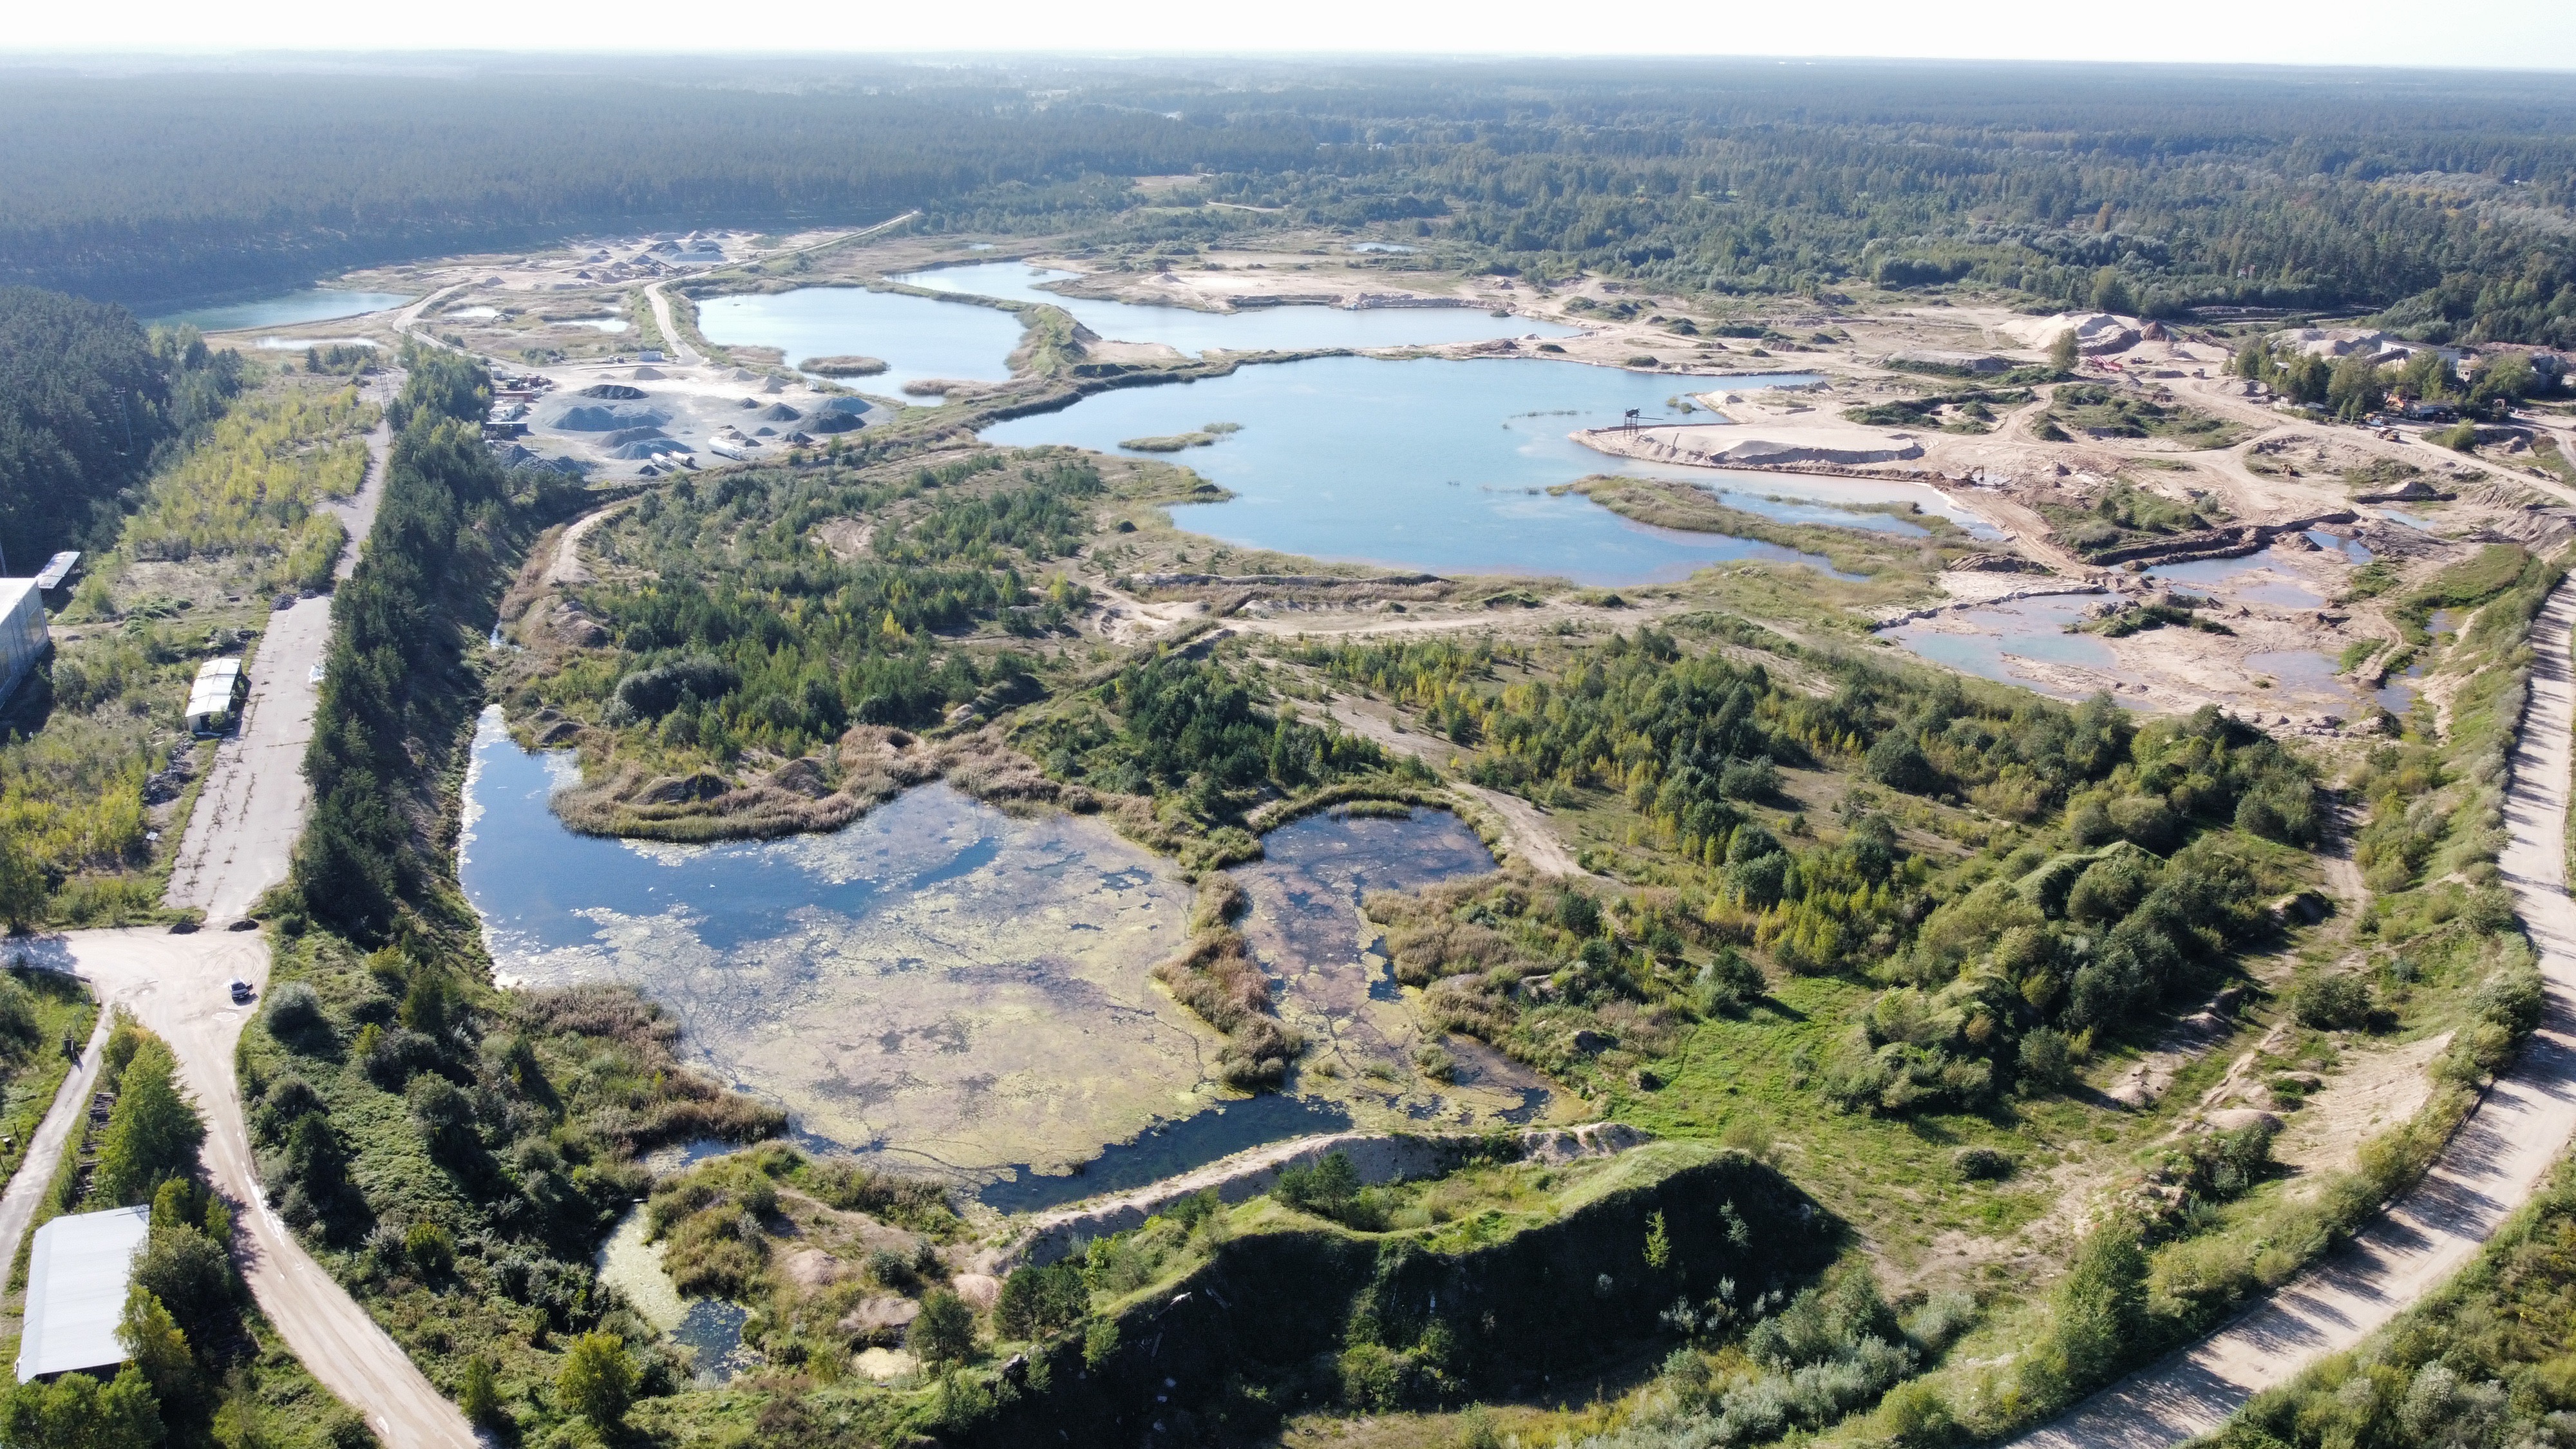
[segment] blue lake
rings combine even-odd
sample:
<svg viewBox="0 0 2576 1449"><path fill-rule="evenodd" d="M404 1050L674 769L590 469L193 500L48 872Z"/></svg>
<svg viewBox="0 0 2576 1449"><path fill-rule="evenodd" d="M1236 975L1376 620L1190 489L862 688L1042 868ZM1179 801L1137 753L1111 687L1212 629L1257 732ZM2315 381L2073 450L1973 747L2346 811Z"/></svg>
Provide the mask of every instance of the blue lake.
<svg viewBox="0 0 2576 1449"><path fill-rule="evenodd" d="M1240 423L1242 431L1171 457L1236 494L1230 501L1174 509L1179 526L1232 545L1444 573L1558 576L1599 586L1673 580L1714 563L1755 559L1825 567L1824 560L1755 541L1651 528L1628 521L1579 496L1549 497L1549 487L1604 472L1681 479L1716 489L1731 506L1782 519L1905 532L1914 526L1852 504L1908 503L1969 518L1934 489L1913 483L1737 472L1639 463L1593 451L1567 437L1575 429L1614 425L1630 407L1658 415L1682 389L1715 383L1561 362L1333 357L1245 367L1201 382L1094 393L1064 410L1010 420L985 430L986 440L1011 445L1066 444L1115 453L1126 439L1186 433L1213 422ZM1726 381L1737 390L1810 380L1786 374Z"/></svg>
<svg viewBox="0 0 2576 1449"><path fill-rule="evenodd" d="M724 346L780 347L790 368L816 357L862 354L888 362L890 370L877 376L837 379L860 391L893 397L908 383L938 380L999 382L1008 379L1007 356L1019 343L1023 330L1017 315L996 309L850 287L815 287L771 294L716 297L699 301L699 327L709 341Z"/></svg>
<svg viewBox="0 0 2576 1449"><path fill-rule="evenodd" d="M269 327L284 327L356 316L401 307L418 299L415 295L316 288L309 288L239 303L189 310L147 320L152 325L192 325L207 332Z"/></svg>
<svg viewBox="0 0 2576 1449"><path fill-rule="evenodd" d="M1299 351L1344 348L1357 350L1526 337L1553 338L1580 335L1580 329L1518 316L1494 317L1480 307L1345 308L1315 305L1252 308L1228 313L1070 297L1043 288L1042 283L1067 280L1076 274L1038 269L1016 260L931 269L893 279L933 290L1058 306L1106 340L1163 344L1194 355L1210 349Z"/></svg>

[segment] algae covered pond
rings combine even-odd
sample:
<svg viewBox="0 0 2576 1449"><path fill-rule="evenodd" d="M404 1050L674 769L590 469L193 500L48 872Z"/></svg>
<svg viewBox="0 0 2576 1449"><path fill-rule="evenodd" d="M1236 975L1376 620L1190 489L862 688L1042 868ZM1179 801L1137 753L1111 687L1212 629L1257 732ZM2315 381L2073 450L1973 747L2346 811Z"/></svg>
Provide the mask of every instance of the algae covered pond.
<svg viewBox="0 0 2576 1449"><path fill-rule="evenodd" d="M676 1015L686 1055L721 1078L787 1107L803 1130L840 1145L976 1174L1019 1162L1074 1162L1197 1105L1211 1043L1148 980L1149 965L1182 945L1190 890L1145 852L1091 821L1063 816L1016 820L938 784L914 790L836 834L700 847L650 845L573 835L546 808L570 761L522 752L489 714L477 734L461 873L502 978L540 987L607 978L633 983Z"/></svg>
<svg viewBox="0 0 2576 1449"><path fill-rule="evenodd" d="M607 979L636 985L680 1023L682 1056L731 1084L787 1108L799 1132L828 1145L986 1183L998 1206L1031 1207L1164 1176L1264 1142L1349 1125L1353 1109L1461 1124L1526 1116L1544 1097L1536 1077L1466 1046L1453 1083L1425 1083L1412 1074L1413 1027L1358 912L1360 892L1491 870L1493 858L1455 816L1422 810L1409 819L1309 818L1270 835L1271 859L1237 869L1254 903L1244 930L1281 989L1281 1012L1337 1064L1280 1096L1227 1100L1211 1079L1218 1040L1150 981L1150 965L1183 947L1192 889L1164 862L1088 817L1008 815L940 783L916 788L834 834L704 846L672 846L574 835L547 808L552 791L572 777L572 757L522 751L491 710L479 723L459 871L502 980L540 988Z"/></svg>
<svg viewBox="0 0 2576 1449"><path fill-rule="evenodd" d="M1447 812L1417 809L1405 817L1321 815L1287 824L1264 837L1265 859L1234 869L1252 904L1240 924L1255 956L1281 984L1280 1015L1312 1044L1301 1064L1301 1080L1311 1087L1322 1071L1338 1072L1350 1092L1416 1119L1465 1125L1535 1115L1547 1096L1542 1078L1471 1040L1453 1037L1443 1045L1459 1065L1446 1084L1419 1079L1414 1070L1414 1053L1428 1044L1399 988L1377 932L1360 913L1367 892L1408 889L1494 870L1495 860L1471 829Z"/></svg>

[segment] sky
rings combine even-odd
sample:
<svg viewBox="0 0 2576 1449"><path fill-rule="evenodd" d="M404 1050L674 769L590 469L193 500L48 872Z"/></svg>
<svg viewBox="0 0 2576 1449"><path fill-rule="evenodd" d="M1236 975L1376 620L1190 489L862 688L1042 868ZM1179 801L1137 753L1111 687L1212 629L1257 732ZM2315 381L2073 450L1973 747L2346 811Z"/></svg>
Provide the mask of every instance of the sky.
<svg viewBox="0 0 2576 1449"><path fill-rule="evenodd" d="M1002 50L1132 54L1432 54L1894 57L2576 69L2576 8L2557 0L2457 0L2432 8L2413 0L2162 0L2139 6L2087 0L1834 0L1827 4L1704 1L1603 12L1534 0L1406 0L1396 4L1311 0L1291 6L1220 0L983 0L957 5L817 3L735 8L691 0L620 0L608 5L548 0L448 0L433 8L326 0L276 0L210 5L201 0L127 0L115 5L24 5L0 34L0 52L527 50L531 51L952 53Z"/></svg>

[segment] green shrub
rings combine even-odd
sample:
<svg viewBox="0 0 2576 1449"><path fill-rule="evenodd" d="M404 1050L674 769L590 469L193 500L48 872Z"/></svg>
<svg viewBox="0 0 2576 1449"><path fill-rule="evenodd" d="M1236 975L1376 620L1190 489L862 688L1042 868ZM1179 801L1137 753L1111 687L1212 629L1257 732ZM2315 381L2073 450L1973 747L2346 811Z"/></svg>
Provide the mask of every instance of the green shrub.
<svg viewBox="0 0 2576 1449"><path fill-rule="evenodd" d="M2292 997L2293 1016L2301 1025L2320 1030L2355 1030L2367 1024L2373 1008L2371 989L2364 979L2356 975L2319 973L2308 977L2295 986Z"/></svg>
<svg viewBox="0 0 2576 1449"><path fill-rule="evenodd" d="M1041 1268L1022 1264L1004 1280L994 1311L994 1324L1000 1337L1016 1339L1034 1339L1068 1328L1081 1321L1089 1312L1090 1294L1078 1264L1069 1261Z"/></svg>
<svg viewBox="0 0 2576 1449"><path fill-rule="evenodd" d="M568 1346L557 1375L556 1390L564 1405L604 1435L621 1427L638 1388L639 1370L623 1338L612 1332L593 1332L580 1335Z"/></svg>

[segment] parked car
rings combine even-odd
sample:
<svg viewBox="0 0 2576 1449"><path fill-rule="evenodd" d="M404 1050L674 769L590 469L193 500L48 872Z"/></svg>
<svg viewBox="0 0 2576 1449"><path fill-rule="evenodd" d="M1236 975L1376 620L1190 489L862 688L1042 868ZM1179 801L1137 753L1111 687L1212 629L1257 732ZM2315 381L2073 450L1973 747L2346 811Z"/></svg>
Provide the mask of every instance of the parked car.
<svg viewBox="0 0 2576 1449"><path fill-rule="evenodd" d="M254 993L253 988L245 981L235 980L230 983L231 1000L238 1004L248 1003L253 999Z"/></svg>

